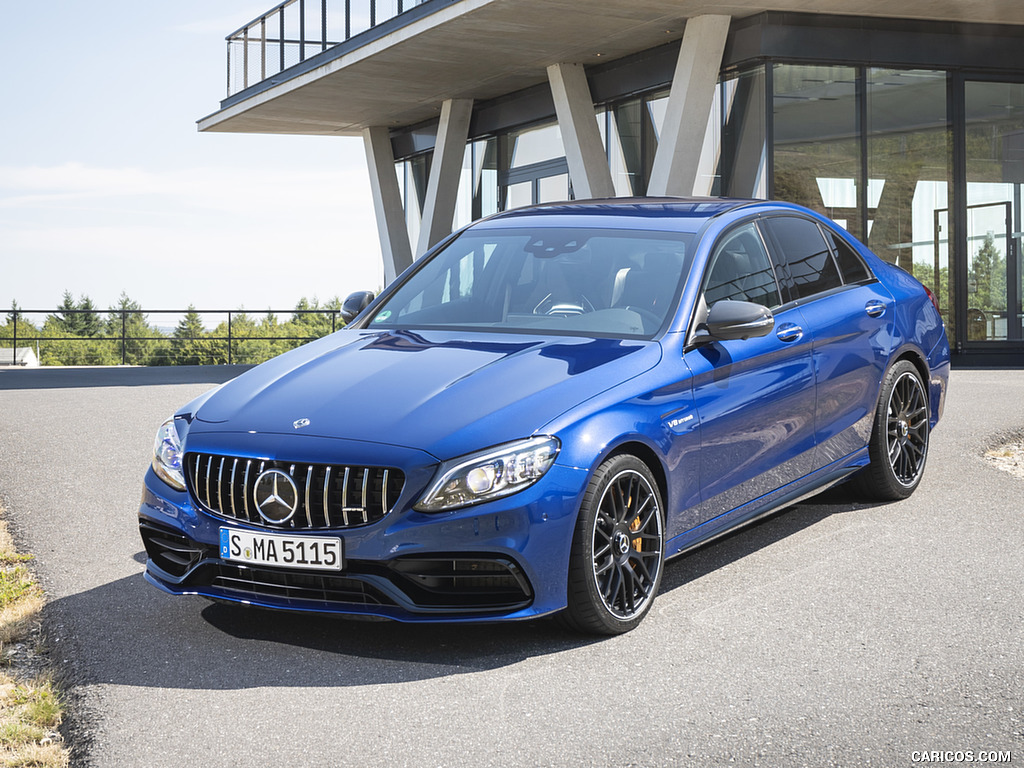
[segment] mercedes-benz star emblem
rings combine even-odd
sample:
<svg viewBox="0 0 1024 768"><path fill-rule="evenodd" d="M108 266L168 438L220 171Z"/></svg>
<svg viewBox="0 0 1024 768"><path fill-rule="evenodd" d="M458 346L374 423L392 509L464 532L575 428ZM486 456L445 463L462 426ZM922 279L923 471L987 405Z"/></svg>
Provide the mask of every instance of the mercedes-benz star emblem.
<svg viewBox="0 0 1024 768"><path fill-rule="evenodd" d="M274 524L281 524L287 522L296 512L298 501L298 490L292 478L283 471L276 469L271 469L262 473L256 480L253 492L257 511L268 522Z"/></svg>
<svg viewBox="0 0 1024 768"><path fill-rule="evenodd" d="M293 429L299 429L307 426L311 423L309 418L301 418L293 422Z"/></svg>

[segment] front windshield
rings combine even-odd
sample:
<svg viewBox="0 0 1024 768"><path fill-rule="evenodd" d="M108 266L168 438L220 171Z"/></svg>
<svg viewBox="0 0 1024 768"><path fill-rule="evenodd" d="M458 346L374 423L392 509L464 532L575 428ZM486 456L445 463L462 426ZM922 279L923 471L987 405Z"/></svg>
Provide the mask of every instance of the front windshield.
<svg viewBox="0 0 1024 768"><path fill-rule="evenodd" d="M692 234L637 230L546 228L528 229L469 229L407 279L377 310L367 326L371 328L415 328L476 329L619 337L650 337L662 327L675 303Z"/></svg>

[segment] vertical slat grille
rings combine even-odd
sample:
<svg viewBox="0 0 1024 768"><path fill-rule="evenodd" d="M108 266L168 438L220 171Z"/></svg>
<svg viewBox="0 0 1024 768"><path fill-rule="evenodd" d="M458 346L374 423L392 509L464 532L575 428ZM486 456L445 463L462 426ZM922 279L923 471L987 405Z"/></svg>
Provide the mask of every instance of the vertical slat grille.
<svg viewBox="0 0 1024 768"><path fill-rule="evenodd" d="M391 512L396 504L404 486L404 475L399 469L391 468L312 464L258 460L193 453L185 455L186 472L190 493L200 507L218 516L273 528L315 529L360 526L376 522ZM297 490L297 510L286 523L280 525L268 523L259 513L253 492L260 474L271 469L277 469L291 476Z"/></svg>

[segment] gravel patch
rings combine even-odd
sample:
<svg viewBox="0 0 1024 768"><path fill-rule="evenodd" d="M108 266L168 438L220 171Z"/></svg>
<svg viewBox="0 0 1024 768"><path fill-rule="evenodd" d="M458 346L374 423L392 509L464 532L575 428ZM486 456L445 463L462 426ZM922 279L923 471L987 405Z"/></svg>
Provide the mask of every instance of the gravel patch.
<svg viewBox="0 0 1024 768"><path fill-rule="evenodd" d="M1019 434L985 452L985 460L997 468L1024 479L1024 434Z"/></svg>

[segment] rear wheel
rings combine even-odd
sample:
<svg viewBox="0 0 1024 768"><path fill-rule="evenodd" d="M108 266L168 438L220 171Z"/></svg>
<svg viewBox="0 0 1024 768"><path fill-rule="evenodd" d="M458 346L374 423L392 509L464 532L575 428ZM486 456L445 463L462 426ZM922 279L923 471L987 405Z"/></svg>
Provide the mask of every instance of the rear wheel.
<svg viewBox="0 0 1024 768"><path fill-rule="evenodd" d="M586 492L573 538L568 584L568 606L563 615L564 622L580 631L601 634L620 634L637 626L649 610L660 585L663 565L664 537L662 503L658 487L648 467L638 459L629 455L618 455L604 462L595 473Z"/></svg>
<svg viewBox="0 0 1024 768"><path fill-rule="evenodd" d="M920 483L926 462L929 438L929 411L927 394L920 374L915 366L907 360L901 360L890 369L885 378L876 411L871 440L869 444L870 465L855 476L854 485L868 497L878 500L897 500L909 497Z"/></svg>

